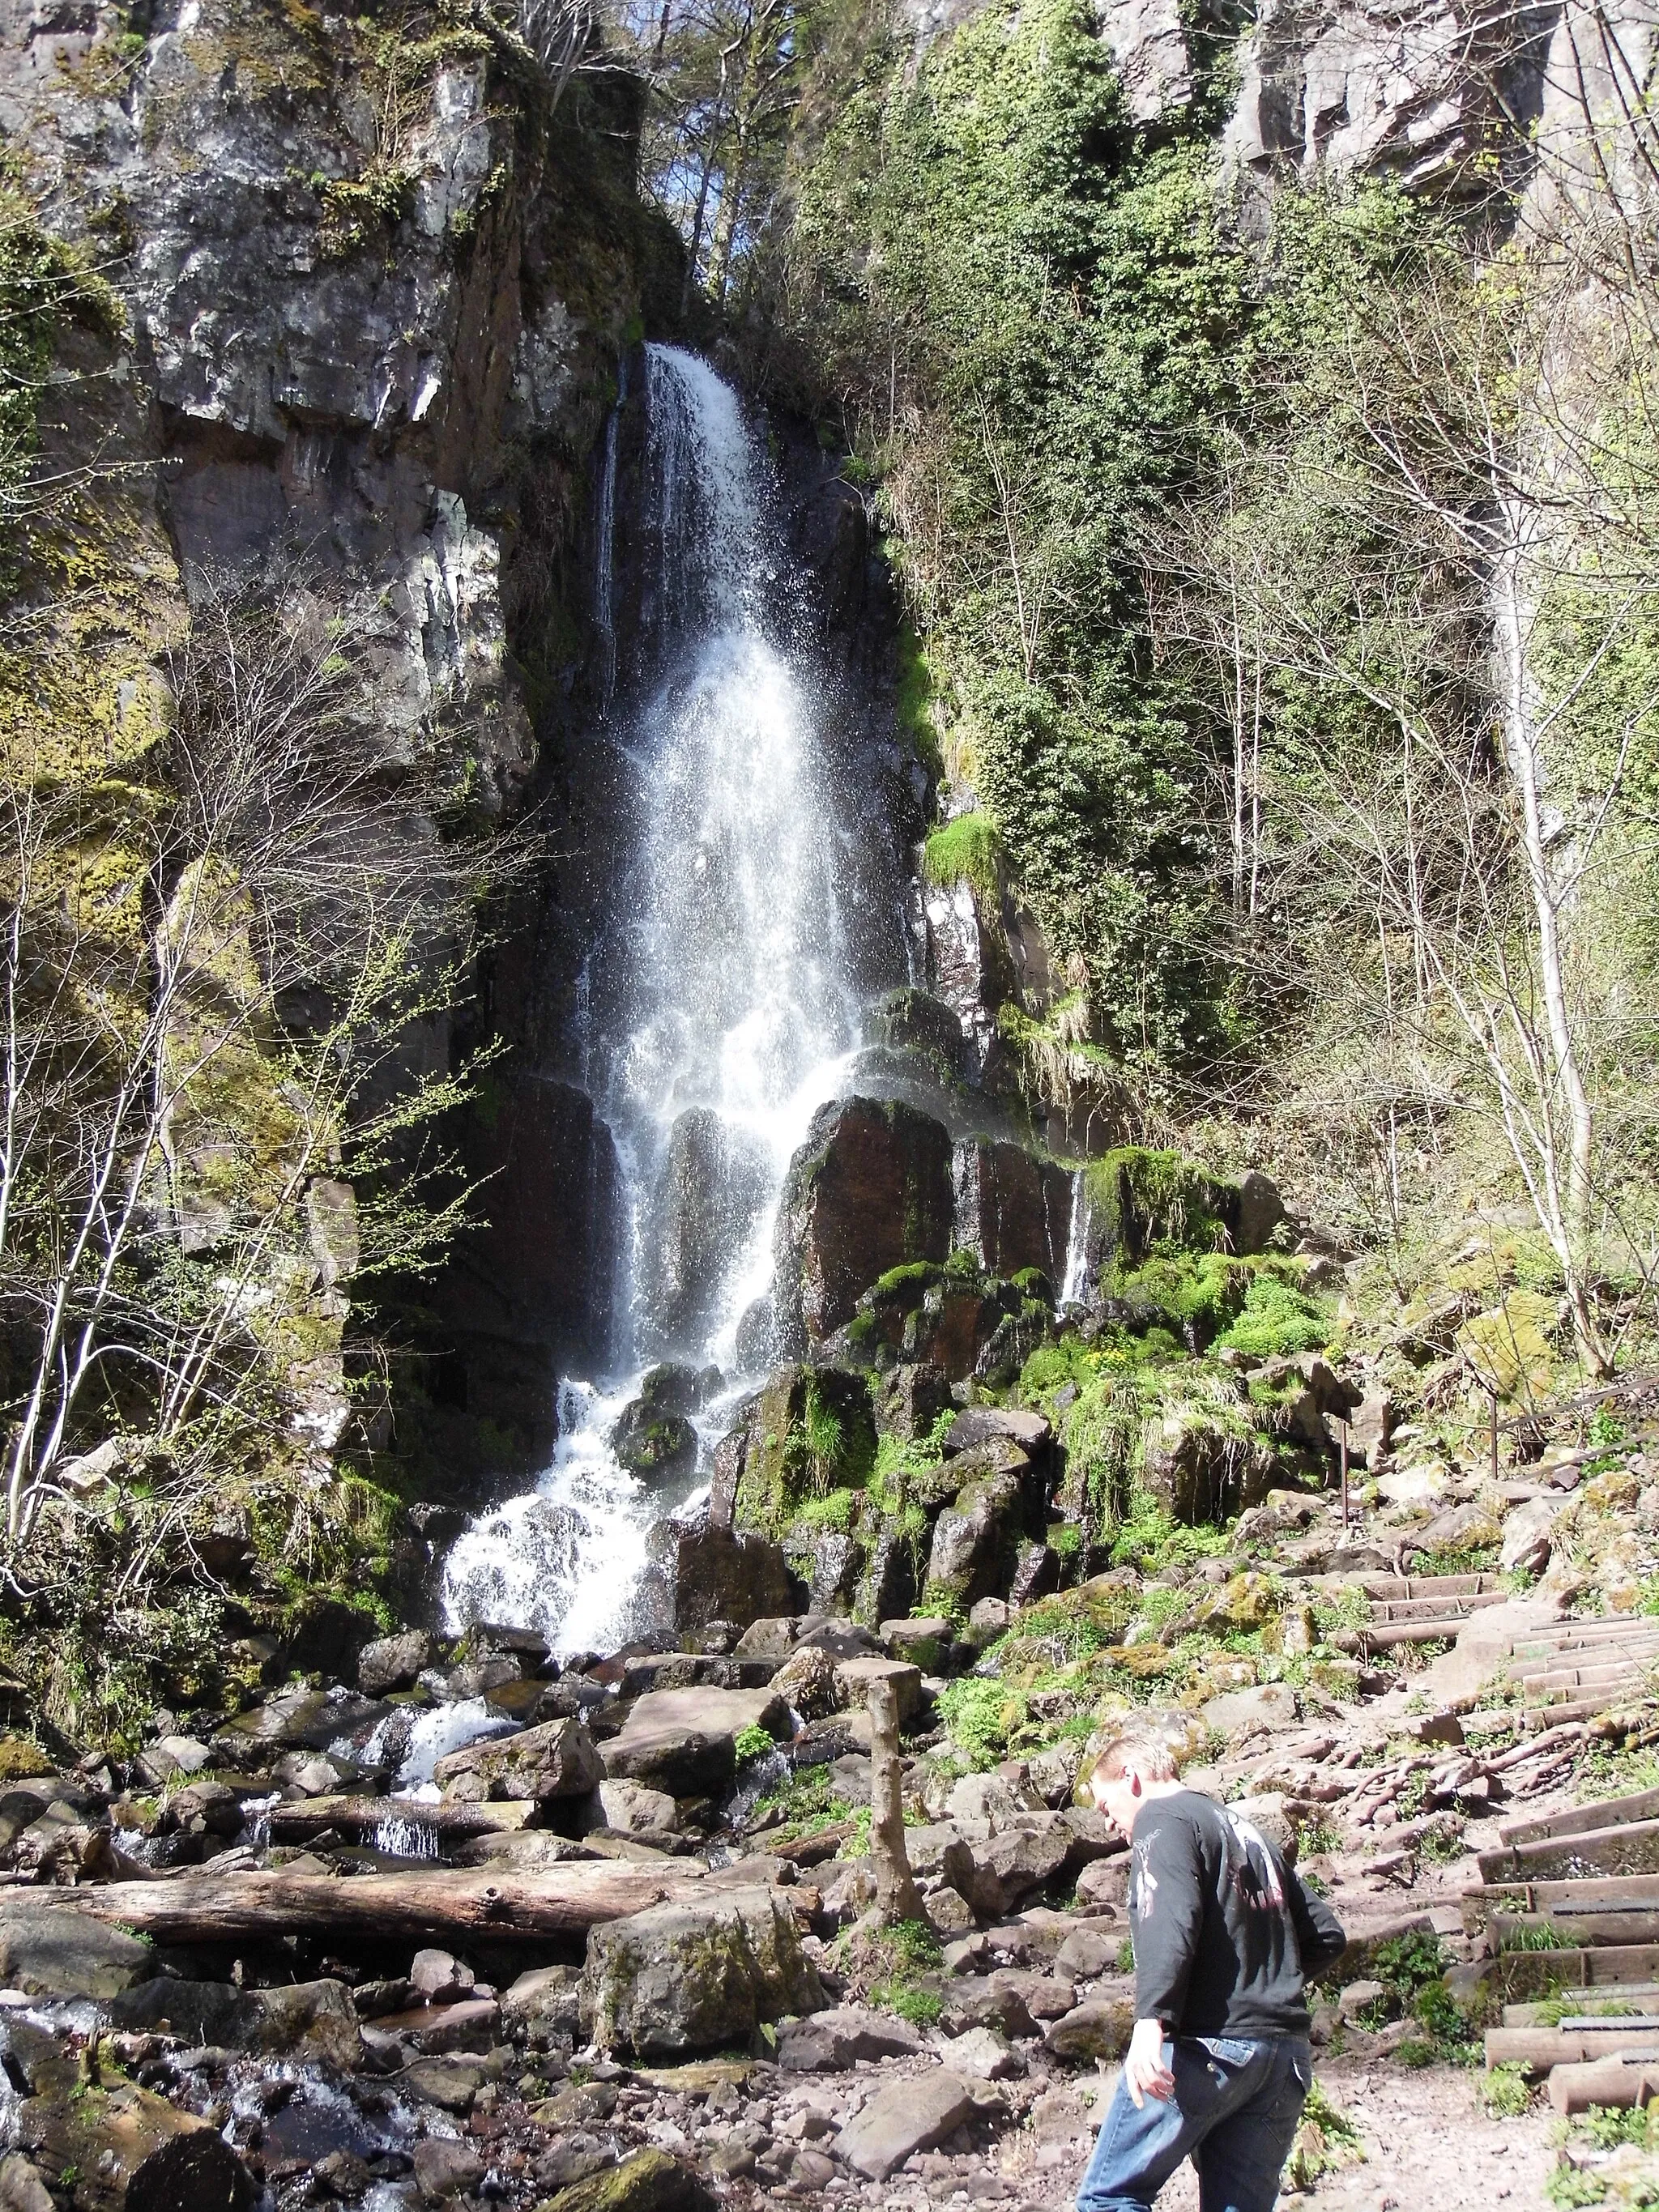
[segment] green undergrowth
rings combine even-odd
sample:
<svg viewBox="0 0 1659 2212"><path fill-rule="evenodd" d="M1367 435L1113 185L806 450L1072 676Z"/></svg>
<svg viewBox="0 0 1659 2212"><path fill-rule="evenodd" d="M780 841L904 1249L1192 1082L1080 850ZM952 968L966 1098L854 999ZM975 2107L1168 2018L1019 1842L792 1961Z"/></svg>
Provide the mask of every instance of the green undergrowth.
<svg viewBox="0 0 1659 2212"><path fill-rule="evenodd" d="M817 1765L796 1770L780 1788L758 1799L754 1809L757 1817L775 1811L783 1815L780 1825L766 1832L775 1841L792 1841L841 1824L852 1817L854 1808L839 1795L828 1765Z"/></svg>
<svg viewBox="0 0 1659 2212"><path fill-rule="evenodd" d="M928 882L943 888L965 883L972 887L987 914L994 915L1000 900L1001 842L995 826L984 813L963 814L935 829L927 839L923 853L923 872Z"/></svg>

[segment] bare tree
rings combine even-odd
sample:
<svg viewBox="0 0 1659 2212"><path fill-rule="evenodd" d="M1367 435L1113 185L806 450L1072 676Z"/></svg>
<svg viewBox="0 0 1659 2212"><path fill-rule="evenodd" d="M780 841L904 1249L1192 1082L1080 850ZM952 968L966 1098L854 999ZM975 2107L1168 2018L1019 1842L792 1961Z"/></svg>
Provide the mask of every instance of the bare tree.
<svg viewBox="0 0 1659 2212"><path fill-rule="evenodd" d="M175 732L141 781L66 784L41 762L12 758L0 786L9 921L0 955L0 1310L16 1387L6 1449L6 1530L20 1540L66 1461L99 1426L138 1423L161 1446L191 1433L205 1464L228 1423L252 1417L304 1427L307 1364L339 1335L311 1324L342 1316L341 1279L377 1263L419 1268L458 1223L460 1198L422 1188L422 1136L465 1087L410 1049L416 1027L453 1002L471 946L477 897L519 863L509 846L442 838L434 780L389 769L375 743L343 634L317 591L290 577L265 596L196 578L191 637L173 659ZM360 1219L348 1182L396 1165L398 1196Z"/></svg>

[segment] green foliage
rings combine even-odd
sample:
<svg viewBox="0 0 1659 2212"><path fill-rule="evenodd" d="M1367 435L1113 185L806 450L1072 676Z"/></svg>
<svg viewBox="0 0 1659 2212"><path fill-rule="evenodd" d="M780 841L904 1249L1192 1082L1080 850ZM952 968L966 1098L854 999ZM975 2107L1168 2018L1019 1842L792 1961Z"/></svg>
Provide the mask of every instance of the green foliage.
<svg viewBox="0 0 1659 2212"><path fill-rule="evenodd" d="M1218 1340L1219 1346L1268 1358L1324 1348L1333 1331L1329 1315L1319 1300L1297 1285L1292 1275L1279 1265L1267 1264L1252 1270L1243 1309Z"/></svg>
<svg viewBox="0 0 1659 2212"><path fill-rule="evenodd" d="M983 813L969 813L955 817L928 835L923 851L923 874L929 883L947 887L967 882L978 896L983 913L994 916L1000 904L1001 855L1000 841L995 825Z"/></svg>
<svg viewBox="0 0 1659 2212"><path fill-rule="evenodd" d="M739 1765L746 1764L766 1755L775 1748L775 1739L768 1729L752 1723L738 1732L734 1740L734 1749Z"/></svg>
<svg viewBox="0 0 1659 2212"><path fill-rule="evenodd" d="M1024 1699L997 1680L969 1675L948 1683L937 1695L938 1710L951 1740L975 1768L985 1771L1006 1755L1009 1737L1024 1717Z"/></svg>
<svg viewBox="0 0 1659 2212"><path fill-rule="evenodd" d="M779 1826L768 1832L777 1841L789 1840L846 1821L854 1809L838 1795L828 1765L812 1765L793 1771L779 1789L758 1799L755 1808L756 1817L775 1811L782 1816Z"/></svg>
<svg viewBox="0 0 1659 2212"><path fill-rule="evenodd" d="M1572 2209L1597 2205L1606 2202L1607 2181L1592 2172L1558 2166L1545 2180L1545 2194L1551 2204L1572 2212Z"/></svg>
<svg viewBox="0 0 1659 2212"><path fill-rule="evenodd" d="M1481 2083L1481 2100L1489 2115L1495 2118L1520 2118L1530 2109L1532 2100L1528 2069L1517 2063L1505 2063L1488 2071Z"/></svg>

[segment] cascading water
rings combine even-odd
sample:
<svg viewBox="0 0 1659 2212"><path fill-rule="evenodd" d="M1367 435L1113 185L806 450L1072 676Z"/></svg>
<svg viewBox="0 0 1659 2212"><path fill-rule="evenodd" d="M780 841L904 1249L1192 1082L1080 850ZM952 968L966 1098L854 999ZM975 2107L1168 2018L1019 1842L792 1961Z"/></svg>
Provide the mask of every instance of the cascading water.
<svg viewBox="0 0 1659 2212"><path fill-rule="evenodd" d="M1061 1307L1083 1302L1088 1291L1088 1237L1090 1208L1087 1177L1080 1168L1073 1176L1066 1254L1060 1303Z"/></svg>
<svg viewBox="0 0 1659 2212"><path fill-rule="evenodd" d="M562 1650L601 1648L627 1634L652 1522L687 1499L638 1481L617 1463L609 1438L647 1364L666 1358L720 1369L721 1386L702 1421L711 1436L743 1383L744 1314L770 1288L772 1229L783 1177L815 1106L833 1094L856 1037L858 1008L836 878L843 834L818 738L817 686L790 634L797 589L772 515L768 465L732 391L695 355L657 345L646 351L647 538L657 556L642 586L639 633L659 678L629 711L629 670L618 672L619 725L636 805L630 859L609 927L583 970L591 1084L616 1144L622 1187L611 1376L562 1385L557 1455L535 1492L483 1516L457 1541L446 1565L442 1596L452 1627L483 1619L538 1627ZM615 510L615 424L607 439L602 521ZM597 596L610 619L609 574Z"/></svg>

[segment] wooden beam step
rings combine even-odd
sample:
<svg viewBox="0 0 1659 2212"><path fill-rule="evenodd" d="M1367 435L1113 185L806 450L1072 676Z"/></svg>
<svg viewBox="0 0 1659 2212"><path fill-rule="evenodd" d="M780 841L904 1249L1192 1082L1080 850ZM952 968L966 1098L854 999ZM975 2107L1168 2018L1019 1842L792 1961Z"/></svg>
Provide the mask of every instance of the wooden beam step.
<svg viewBox="0 0 1659 2212"><path fill-rule="evenodd" d="M1597 1662L1590 1665L1526 1671L1517 1677L1521 1686L1529 1696L1616 1687L1637 1678L1641 1670L1638 1664L1627 1661Z"/></svg>
<svg viewBox="0 0 1659 2212"><path fill-rule="evenodd" d="M1659 2032L1638 2028L1615 2032L1611 2022L1608 2031L1573 2031L1536 2027L1487 2029L1485 2038L1485 2055L1487 2069L1504 2064L1519 2064L1533 2074L1543 2075L1557 2065L1583 2063L1616 2057L1636 2057L1659 2062Z"/></svg>
<svg viewBox="0 0 1659 2212"><path fill-rule="evenodd" d="M1459 1615L1445 1620L1395 1623L1340 1632L1333 1640L1339 1650L1352 1652L1454 1640L1469 1615Z"/></svg>
<svg viewBox="0 0 1659 2212"><path fill-rule="evenodd" d="M1504 1844L1524 1844L1553 1837L1583 1834L1601 1829L1659 1818L1659 1787L1644 1791L1597 1802L1544 1817L1502 1823L1498 1832Z"/></svg>
<svg viewBox="0 0 1659 2212"><path fill-rule="evenodd" d="M1373 1601L1371 1620L1381 1622L1441 1620L1450 1619L1466 1620L1474 1612L1504 1602L1502 1596L1474 1595L1395 1601Z"/></svg>
<svg viewBox="0 0 1659 2212"><path fill-rule="evenodd" d="M1493 1965L1495 1978L1505 1999L1518 1999L1565 1990L1587 1991L1650 1990L1659 1995L1659 1941L1546 1951L1500 1948ZM1559 1931L1556 1924L1535 1917L1492 1925L1499 1938L1516 1929Z"/></svg>
<svg viewBox="0 0 1659 2212"><path fill-rule="evenodd" d="M1587 1875L1618 1876L1659 1872L1659 1818L1579 1834L1546 1838L1532 1843L1510 1845L1476 1855L1483 1881L1569 1879Z"/></svg>

